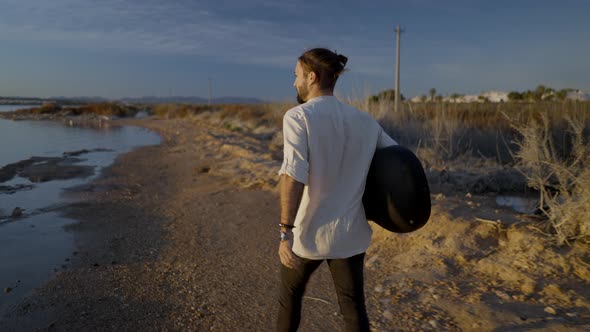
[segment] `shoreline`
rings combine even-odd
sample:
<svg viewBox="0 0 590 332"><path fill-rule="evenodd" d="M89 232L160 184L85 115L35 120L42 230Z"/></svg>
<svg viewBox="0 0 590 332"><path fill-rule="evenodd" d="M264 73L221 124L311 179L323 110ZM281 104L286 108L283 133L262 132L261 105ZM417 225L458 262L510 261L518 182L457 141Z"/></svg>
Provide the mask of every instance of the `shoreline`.
<svg viewBox="0 0 590 332"><path fill-rule="evenodd" d="M182 330L272 330L276 308L275 289L278 278L277 241L275 231L279 211L273 179L278 161L253 138L199 122L149 118L116 120L113 125L138 125L156 131L162 138L160 145L143 147L118 157L113 165L79 194L83 200L66 208L62 213L79 221L66 229L74 233L78 249L65 268L0 321L0 329L33 330L129 329ZM405 235L392 234L376 228L366 261L366 287L367 306L373 330L384 331L393 329L452 330L483 330L529 328L565 329L582 331L590 325L589 273L582 263L588 260L587 246L577 244L567 252L548 248L540 236L525 232L526 221L507 211L494 208L492 197L458 194L434 196L432 218L422 231ZM301 329L307 331L340 330L342 325L329 271L324 263L311 281L306 294ZM474 216L494 223L473 221ZM569 276L558 271L570 271Z"/></svg>
<svg viewBox="0 0 590 332"><path fill-rule="evenodd" d="M101 169L110 163L114 163L116 156L124 154L127 148L119 144L113 144L110 149L98 148L66 150L76 145L110 143L102 141L90 141L86 139L94 134L76 135L81 141L72 145L56 146L58 150L54 156L40 157L31 157L2 166L0 170L0 193L3 199L0 210L0 237L3 242L1 256L3 264L1 274L0 317L33 290L44 285L57 272L63 269L71 259L72 253L76 252L72 233L66 231L64 226L79 222L64 216L61 210L77 200L75 192L80 188L89 186L97 177L101 177ZM135 142L141 137L136 135L133 130L127 130L125 137ZM153 143L156 133L143 136L144 145ZM41 144L41 149L48 147ZM65 152L58 151L64 147ZM149 135L153 138L146 140Z"/></svg>

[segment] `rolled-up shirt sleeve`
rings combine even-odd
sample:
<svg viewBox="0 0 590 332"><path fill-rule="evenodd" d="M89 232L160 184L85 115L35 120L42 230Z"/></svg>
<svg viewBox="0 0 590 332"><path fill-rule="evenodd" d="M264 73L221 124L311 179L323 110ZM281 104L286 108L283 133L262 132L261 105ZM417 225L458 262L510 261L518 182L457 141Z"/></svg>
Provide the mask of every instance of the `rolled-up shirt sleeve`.
<svg viewBox="0 0 590 332"><path fill-rule="evenodd" d="M284 153L283 163L279 171L279 175L285 174L306 185L308 184L309 170L308 150L307 129L306 122L302 115L292 111L288 111L283 118Z"/></svg>

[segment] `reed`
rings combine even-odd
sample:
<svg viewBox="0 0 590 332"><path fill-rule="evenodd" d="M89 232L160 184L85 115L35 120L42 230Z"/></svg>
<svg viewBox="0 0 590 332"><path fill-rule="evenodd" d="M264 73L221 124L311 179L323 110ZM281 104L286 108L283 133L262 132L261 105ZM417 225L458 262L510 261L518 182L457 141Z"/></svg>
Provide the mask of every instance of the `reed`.
<svg viewBox="0 0 590 332"><path fill-rule="evenodd" d="M493 159L502 164L514 163L513 155L519 147L513 142L520 137L513 124L525 125L539 118L540 114L546 114L550 122L552 134L560 151L564 155L568 153L565 131L567 127L567 118L573 116L587 126L590 118L590 102L544 102L466 103L434 102L414 103L404 102L399 112L393 112L393 102L386 100L368 103L362 99L350 103L376 118L387 132L400 143L417 151L428 149L436 156L435 160L426 160L430 163L437 164L449 162L466 155Z"/></svg>

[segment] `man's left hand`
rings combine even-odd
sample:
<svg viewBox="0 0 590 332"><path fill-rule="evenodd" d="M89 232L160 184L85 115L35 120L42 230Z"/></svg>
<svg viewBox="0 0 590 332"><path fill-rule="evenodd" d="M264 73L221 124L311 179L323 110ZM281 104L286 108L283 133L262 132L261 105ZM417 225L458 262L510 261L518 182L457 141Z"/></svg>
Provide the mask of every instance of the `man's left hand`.
<svg viewBox="0 0 590 332"><path fill-rule="evenodd" d="M292 252L293 241L294 240L290 239L285 241L281 241L279 247L279 255L281 263L288 268L295 269L299 267L301 263L301 259Z"/></svg>

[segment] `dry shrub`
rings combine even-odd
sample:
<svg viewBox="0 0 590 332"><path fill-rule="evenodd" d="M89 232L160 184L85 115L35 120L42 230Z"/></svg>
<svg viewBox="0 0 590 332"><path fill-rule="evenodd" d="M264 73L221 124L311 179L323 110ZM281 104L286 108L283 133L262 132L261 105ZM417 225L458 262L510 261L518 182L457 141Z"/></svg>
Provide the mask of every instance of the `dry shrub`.
<svg viewBox="0 0 590 332"><path fill-rule="evenodd" d="M273 126L279 128L282 126L282 117L287 110L292 107L286 104L275 103L273 104L263 104L241 105L223 105L221 111L220 115L222 119L231 118L246 122L254 122L254 127L263 126Z"/></svg>
<svg viewBox="0 0 590 332"><path fill-rule="evenodd" d="M283 119L284 115L289 109L293 108L297 104L285 102L283 103L272 103L261 105L265 111L265 116L267 120L269 125L277 128L282 130Z"/></svg>
<svg viewBox="0 0 590 332"><path fill-rule="evenodd" d="M292 107L292 105L279 103L274 103L270 104L233 105L220 105L219 118L224 127L230 127L235 130L250 132L258 132L262 130L271 131L276 131L282 129L282 119L285 112Z"/></svg>
<svg viewBox="0 0 590 332"><path fill-rule="evenodd" d="M208 118L213 117L220 120L220 124L224 125L229 121L239 123L248 123L250 129L262 126L271 126L279 128L282 122L282 116L288 108L283 107L285 104L276 103L274 104L236 104L214 105L174 104L158 104L151 107L152 112L157 116L168 119L173 118L182 118L208 113Z"/></svg>
<svg viewBox="0 0 590 332"><path fill-rule="evenodd" d="M186 117L188 114L187 109L182 107L182 105L178 104L158 104L152 107L152 111L157 117L168 119L182 117Z"/></svg>
<svg viewBox="0 0 590 332"><path fill-rule="evenodd" d="M184 117L195 115L203 112L212 110L212 106L206 105L180 104L169 103L171 104L158 104L151 107L152 113L161 118L169 119L176 118L186 118Z"/></svg>
<svg viewBox="0 0 590 332"><path fill-rule="evenodd" d="M25 109L16 111L16 114L45 114L68 115L99 115L125 117L135 115L138 111L137 107L130 105L125 105L113 102L106 102L82 105L78 107L61 106L58 104L51 102L45 102L39 107L29 109Z"/></svg>
<svg viewBox="0 0 590 332"><path fill-rule="evenodd" d="M515 129L522 135L521 140L516 142L519 148L515 155L518 167L527 178L529 186L539 191L540 197L540 208L542 212L548 219L548 226L553 232L558 245L568 244L570 240L580 239L584 241L590 241L590 148L585 130L588 124L584 114L569 115L563 119L567 122L567 128L562 134L568 143L568 153L564 155L556 148L551 120L547 113L543 112L526 124L514 124Z"/></svg>
<svg viewBox="0 0 590 332"><path fill-rule="evenodd" d="M17 110L14 112L17 114L49 114L58 113L62 108L58 104L51 102L44 102L41 106L37 107L30 108Z"/></svg>
<svg viewBox="0 0 590 332"><path fill-rule="evenodd" d="M45 102L38 108L40 114L41 113L53 113L57 112L61 110L61 107L55 103L47 102Z"/></svg>
<svg viewBox="0 0 590 332"><path fill-rule="evenodd" d="M75 114L93 114L109 116L115 116L124 117L133 115L138 112L135 107L123 105L118 103L112 103L107 102L103 103L99 103L84 105L77 108L68 109Z"/></svg>
<svg viewBox="0 0 590 332"><path fill-rule="evenodd" d="M221 110L220 117L224 119L229 117L238 119L243 121L254 120L258 120L264 116L264 111L257 105L245 105L232 104L228 105L223 105Z"/></svg>

